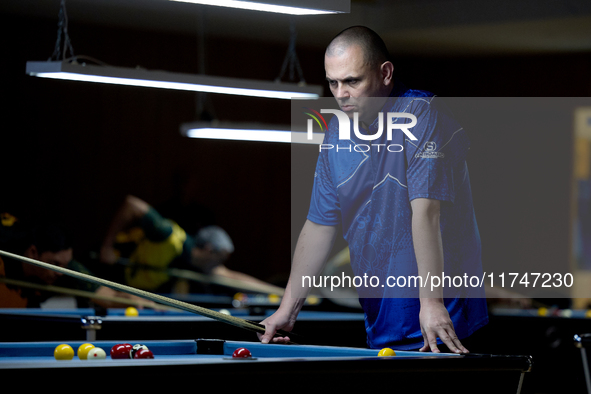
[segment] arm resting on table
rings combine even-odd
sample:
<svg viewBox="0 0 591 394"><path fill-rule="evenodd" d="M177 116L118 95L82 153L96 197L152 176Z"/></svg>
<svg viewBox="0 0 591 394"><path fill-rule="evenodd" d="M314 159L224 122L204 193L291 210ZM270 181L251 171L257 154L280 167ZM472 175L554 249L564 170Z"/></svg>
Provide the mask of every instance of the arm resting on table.
<svg viewBox="0 0 591 394"><path fill-rule="evenodd" d="M309 292L310 288L303 286L302 277L307 276L313 277L320 274L327 260L335 240L336 232L336 227L317 224L307 220L302 229L296 245L290 276L283 299L279 308L273 315L261 322L267 328L264 335L259 335L260 342L267 343L272 340L276 342L287 342L290 338L278 337L272 338L278 328L290 332Z"/></svg>

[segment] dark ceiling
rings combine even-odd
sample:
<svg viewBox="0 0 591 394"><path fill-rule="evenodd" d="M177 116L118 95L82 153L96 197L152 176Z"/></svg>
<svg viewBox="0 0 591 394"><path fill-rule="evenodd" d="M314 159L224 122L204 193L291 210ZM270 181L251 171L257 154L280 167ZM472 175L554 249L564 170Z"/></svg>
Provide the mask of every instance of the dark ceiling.
<svg viewBox="0 0 591 394"><path fill-rule="evenodd" d="M496 1L474 0L352 0L350 14L293 17L285 15L190 4L165 0L67 0L67 8L70 21L115 27L183 33L198 35L200 31L208 36L251 40L259 42L288 42L290 20L294 21L298 34L298 46L321 47L339 30L350 25L366 25L378 31L396 53L413 55L434 54L473 55L582 52L591 50L591 2L582 0L559 1L543 0L500 0ZM0 12L42 17L57 18L60 0L3 0L0 4Z"/></svg>

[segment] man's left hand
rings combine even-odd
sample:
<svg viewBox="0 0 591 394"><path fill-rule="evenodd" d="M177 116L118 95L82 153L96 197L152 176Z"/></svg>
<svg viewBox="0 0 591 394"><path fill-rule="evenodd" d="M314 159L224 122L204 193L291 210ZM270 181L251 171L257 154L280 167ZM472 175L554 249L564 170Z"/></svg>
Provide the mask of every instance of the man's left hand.
<svg viewBox="0 0 591 394"><path fill-rule="evenodd" d="M435 353L440 353L437 343L437 338L440 338L450 351L456 353L470 353L461 343L455 332L453 325L448 312L442 300L437 298L421 298L421 308L419 316L421 329L424 340L424 345L419 351L424 352L431 351Z"/></svg>

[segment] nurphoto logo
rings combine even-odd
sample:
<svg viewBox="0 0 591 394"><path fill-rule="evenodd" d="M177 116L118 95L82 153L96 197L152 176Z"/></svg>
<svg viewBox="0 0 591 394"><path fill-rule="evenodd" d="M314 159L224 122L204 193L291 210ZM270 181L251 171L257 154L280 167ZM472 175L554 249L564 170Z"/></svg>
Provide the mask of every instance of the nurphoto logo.
<svg viewBox="0 0 591 394"><path fill-rule="evenodd" d="M395 112L388 112L385 117L381 111L378 116L378 130L373 134L365 134L360 132L359 127L359 116L358 112L353 112L353 123L345 112L334 109L322 109L318 112L310 108L305 107L305 113L312 118L307 120L307 139L312 141L313 137L314 120L317 123L322 131L328 130L327 122L321 114L328 113L334 114L337 118L339 126L339 140L351 140L351 122L353 125L353 132L358 139L364 141L374 141L382 137L385 129L388 142L392 140L393 131L398 130L402 132L412 141L418 140L409 129L413 128L417 123L417 119L415 115L407 113ZM371 144L371 146L366 144L356 144L353 150L360 152L367 152L373 147L380 151L380 146L391 152L402 152L403 146L399 144ZM351 151L351 147L344 148L330 144L320 144L320 151L327 149L346 150ZM411 122L397 123L398 120L404 120L409 118ZM386 120L386 127L384 127L384 117Z"/></svg>

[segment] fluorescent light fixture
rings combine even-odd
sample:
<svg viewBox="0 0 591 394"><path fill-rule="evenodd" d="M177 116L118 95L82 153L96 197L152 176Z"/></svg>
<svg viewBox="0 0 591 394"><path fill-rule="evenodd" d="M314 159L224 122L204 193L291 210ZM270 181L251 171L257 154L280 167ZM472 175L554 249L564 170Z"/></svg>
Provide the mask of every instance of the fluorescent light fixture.
<svg viewBox="0 0 591 394"><path fill-rule="evenodd" d="M163 71L154 71L138 68L126 68L109 66L83 65L66 61L28 61L26 65L26 73L33 76L58 79L146 87L213 93L284 99L316 99L322 95L323 87L318 85L304 85L293 83L251 80L225 77L218 77L195 74L174 73Z"/></svg>
<svg viewBox="0 0 591 394"><path fill-rule="evenodd" d="M218 6L235 8L258 11L262 11L295 15L316 15L342 13L350 13L350 0L266 0L254 1L232 0L172 0L175 1L206 5Z"/></svg>
<svg viewBox="0 0 591 394"><path fill-rule="evenodd" d="M307 144L322 144L324 137L324 133L313 133L311 141L308 138L307 132L303 131L292 131L289 126L282 126L248 123L240 123L198 122L193 123L186 123L181 126L181 133L187 137L192 138L215 139L249 141Z"/></svg>

